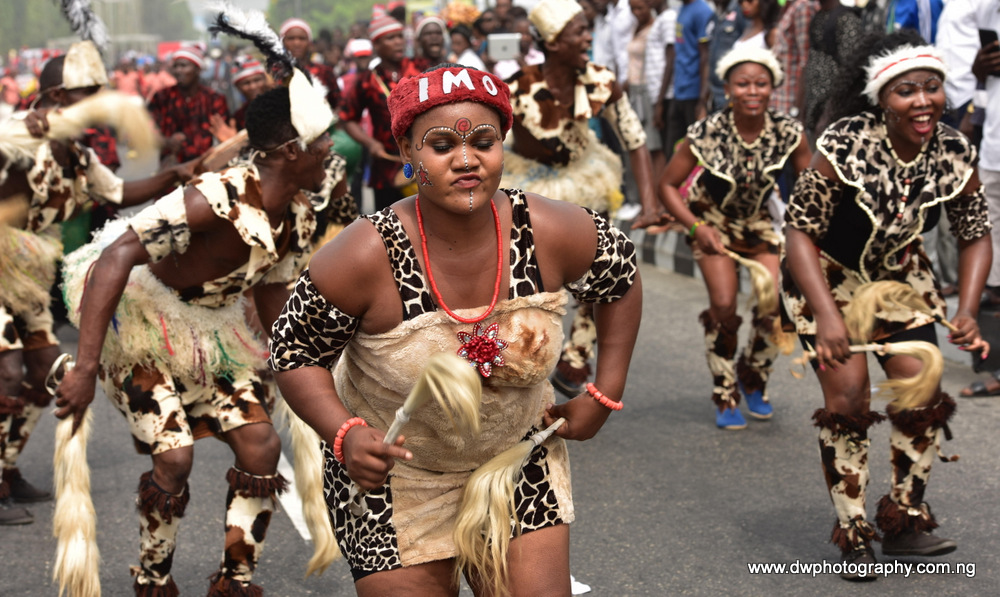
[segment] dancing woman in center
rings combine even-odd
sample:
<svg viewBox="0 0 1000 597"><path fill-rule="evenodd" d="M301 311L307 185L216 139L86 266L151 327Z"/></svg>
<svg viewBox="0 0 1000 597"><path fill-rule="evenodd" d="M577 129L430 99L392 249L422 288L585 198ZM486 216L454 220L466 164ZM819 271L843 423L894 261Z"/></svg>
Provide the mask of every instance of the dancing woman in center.
<svg viewBox="0 0 1000 597"><path fill-rule="evenodd" d="M729 106L692 125L677 148L660 182L661 195L668 210L688 231L689 241L709 292L710 307L698 317L705 328L706 354L714 385L712 399L716 406L716 425L723 429L743 429L747 424L738 406L742 389L751 416L765 420L773 415L765 387L778 349L772 338L777 312L762 312L754 305L751 337L738 363L734 365L741 317L736 312L738 281L736 265L727 250L765 265L777 284L778 256L782 240L775 230L768 203L785 163L790 159L796 173L806 168L811 157L800 122L768 108L772 90L782 82L783 73L777 60L769 50L745 46L731 51L719 61L716 72L724 82ZM678 191L699 164L703 167L690 183L686 201Z"/></svg>
<svg viewBox="0 0 1000 597"><path fill-rule="evenodd" d="M335 533L352 570L358 595L457 595L454 529L462 491L472 471L560 416L567 419L556 436L535 449L515 490L516 525L512 519L508 580L502 588L515 595L570 595L568 524L574 519L565 439L585 440L596 434L612 411L619 409L641 313L641 289L633 244L596 212L515 190L498 190L504 162L503 139L513 122L507 85L497 77L471 68L445 64L400 82L388 100L393 130L408 169L418 181L419 193L354 223L317 253L274 327L270 361L288 405L327 442L325 491ZM396 445L383 446L385 433L430 355L440 352L460 353L480 373L483 393L479 439L455 438L439 405L432 403L416 411ZM559 357L566 300L561 288L595 305L599 353L596 378L589 391L557 407L549 378ZM474 570L463 570L477 595L496 594L490 582ZM350 496L354 483L366 490L359 509Z"/></svg>

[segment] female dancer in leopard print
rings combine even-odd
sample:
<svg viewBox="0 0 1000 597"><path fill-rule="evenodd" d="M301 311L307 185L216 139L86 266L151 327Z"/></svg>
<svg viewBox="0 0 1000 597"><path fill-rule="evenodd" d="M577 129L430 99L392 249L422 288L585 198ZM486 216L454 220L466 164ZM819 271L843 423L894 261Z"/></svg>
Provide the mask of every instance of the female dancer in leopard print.
<svg viewBox="0 0 1000 597"><path fill-rule="evenodd" d="M661 195L670 213L688 230L693 252L708 288L710 305L699 317L705 329L706 356L714 385L712 397L716 407L716 425L723 429L745 429L746 422L738 407L740 399L739 383L751 415L759 419L771 418L773 410L766 393L766 383L778 350L771 338L777 313L764 313L755 305L749 342L734 368L738 333L742 320L736 313L738 278L734 260L723 252L727 249L766 265L776 282L781 237L774 229L768 206L778 176L789 159L797 172L806 167L811 156L799 121L767 109L772 89L781 82L783 71L770 50L744 47L732 50L719 61L716 72L724 82L730 106L692 125L677 148L661 180ZM687 199L681 197L679 189L699 164L703 166L689 187Z"/></svg>
<svg viewBox="0 0 1000 597"><path fill-rule="evenodd" d="M504 159L502 140L512 123L507 85L491 74L456 65L443 65L400 83L388 100L394 128L404 159L415 168L420 193L353 224L317 253L273 329L271 365L287 402L333 449L326 448L326 496L338 541L352 569L358 595L456 595L453 529L462 489L471 472L536 429L562 416L568 420L555 437L535 450L514 495L521 533L513 536L510 552L510 588L514 594L569 595L569 524L574 519L565 439L584 440L596 434L622 395L641 312L641 288L632 243L597 214L580 207L513 190L498 190ZM482 376L481 434L477 439L455 437L436 403L422 407L404 428L405 440L383 447L384 434L428 358L434 352L462 350ZM581 300L597 303L599 355L595 390L556 407L549 377L559 357L566 301L563 286ZM360 504L350 498L354 484L367 490ZM465 571L478 594L484 590L477 575Z"/></svg>
<svg viewBox="0 0 1000 597"><path fill-rule="evenodd" d="M949 341L972 351L984 347L976 321L978 302L991 262L990 228L984 194L977 174L975 150L962 135L939 121L946 102L943 82L947 71L939 53L915 34L901 33L870 39L861 59L846 74L844 87L853 90L839 117L817 141L818 153L798 181L786 214L787 253L782 262L784 306L802 340L816 347L816 369L826 404L812 416L818 428L823 469L838 519L831 538L849 562L874 562L870 544L879 537L866 518L865 493L868 478L868 428L886 417L870 410L870 380L865 356L852 356L842 314L858 286L868 281L893 280L912 285L938 317L945 316L945 304L918 236L938 223L943 206L960 247L960 300ZM938 389L923 407L905 410L889 409L892 476L890 492L879 500L876 521L884 536L882 552L887 555L938 555L954 551L956 542L929 534L938 526L923 498L940 435L955 408L954 401ZM921 339L937 343L932 316L880 313L876 318L875 340ZM909 378L921 368L918 360L904 355L878 358L888 378Z"/></svg>

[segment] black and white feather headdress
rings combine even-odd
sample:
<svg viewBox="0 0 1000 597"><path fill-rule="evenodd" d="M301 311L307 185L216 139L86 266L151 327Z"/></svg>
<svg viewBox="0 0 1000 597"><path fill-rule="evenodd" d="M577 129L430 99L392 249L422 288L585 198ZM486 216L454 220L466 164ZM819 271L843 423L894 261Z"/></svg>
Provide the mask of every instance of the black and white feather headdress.
<svg viewBox="0 0 1000 597"><path fill-rule="evenodd" d="M255 10L245 11L226 2L220 2L212 5L212 11L219 11L213 23L207 29L215 35L223 33L249 40L264 56L273 79L280 81L287 80L292 74L297 65L296 60L284 46L280 37L270 26L262 12Z"/></svg>
<svg viewBox="0 0 1000 597"><path fill-rule="evenodd" d="M93 10L91 0L59 0L61 11L68 21L75 34L83 40L93 42L101 52L105 51L111 41L104 23Z"/></svg>

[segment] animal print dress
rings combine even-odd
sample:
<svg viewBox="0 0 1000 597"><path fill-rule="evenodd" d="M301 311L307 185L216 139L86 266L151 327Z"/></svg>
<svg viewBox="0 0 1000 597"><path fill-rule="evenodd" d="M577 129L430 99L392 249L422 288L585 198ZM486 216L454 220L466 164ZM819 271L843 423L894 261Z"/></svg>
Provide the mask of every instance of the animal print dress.
<svg viewBox="0 0 1000 597"><path fill-rule="evenodd" d="M304 272L273 329L271 367L280 371L306 366L333 367L336 390L347 409L377 428L386 430L417 379L428 356L439 351L457 352L463 343L458 334L484 335L486 327L498 324L497 337L508 344L501 352L505 362L484 379L479 438L455 436L439 406L431 402L415 412L403 431L414 459L407 462L398 461L386 483L355 501L351 496L352 480L325 445L325 493L335 532L356 579L375 572L456 557L452 534L463 487L472 471L538 429L546 404L554 401L552 386L547 380L559 356L566 299L563 292L545 292L538 272L528 206L522 192L508 190L514 216L510 239L510 286L508 299L499 302L491 315L476 326L455 321L436 306L410 240L391 207L367 218L374 224L386 247L403 305L403 323L379 335L358 332L358 321L326 302L312 283L309 271ZM567 451L563 440L554 437L535 450L514 493L521 533L574 520ZM593 213L600 241L591 271L567 288L581 300L608 303L622 297L634 280L636 269L634 248L628 238ZM457 310L460 316L472 317L482 312L482 308Z"/></svg>
<svg viewBox="0 0 1000 597"><path fill-rule="evenodd" d="M991 230L983 187L970 194L961 193L975 172L976 151L960 133L941 123L919 154L910 163L897 159L879 116L866 112L834 122L819 139L816 147L835 169L837 180L831 180L812 168L804 171L797 182L785 216L785 224L806 233L816 245L822 271L838 308L844 311L861 283L891 279L911 285L925 300L936 316L945 317L945 304L928 259L923 250L920 235L936 225L943 205L954 235L961 241L975 240ZM786 258L781 259L783 307L799 335L816 335L813 313L789 272ZM934 321L931 315L894 312L876 313L875 341Z"/></svg>

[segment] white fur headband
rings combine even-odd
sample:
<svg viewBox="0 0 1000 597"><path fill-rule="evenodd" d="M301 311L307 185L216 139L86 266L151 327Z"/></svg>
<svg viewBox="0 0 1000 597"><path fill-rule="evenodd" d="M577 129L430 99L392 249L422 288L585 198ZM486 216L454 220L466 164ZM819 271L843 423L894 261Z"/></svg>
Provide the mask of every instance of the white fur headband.
<svg viewBox="0 0 1000 597"><path fill-rule="evenodd" d="M916 46L904 45L894 51L872 58L865 70L868 83L863 92L868 98L870 104L874 106L878 105L880 91L889 81L908 71L919 69L926 69L940 73L943 78L947 76L947 69L940 52L934 46Z"/></svg>
<svg viewBox="0 0 1000 597"><path fill-rule="evenodd" d="M774 87L780 85L783 79L783 70L775 56L769 49L753 47L742 47L730 50L717 62L716 73L720 80L725 80L727 73L738 64L749 62L760 64L771 72Z"/></svg>

